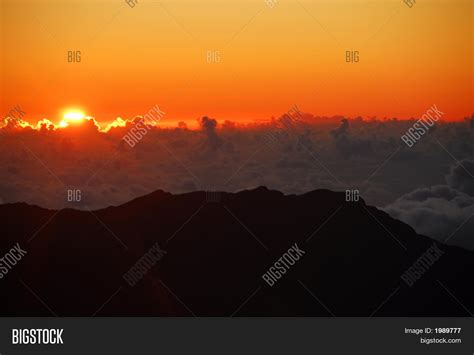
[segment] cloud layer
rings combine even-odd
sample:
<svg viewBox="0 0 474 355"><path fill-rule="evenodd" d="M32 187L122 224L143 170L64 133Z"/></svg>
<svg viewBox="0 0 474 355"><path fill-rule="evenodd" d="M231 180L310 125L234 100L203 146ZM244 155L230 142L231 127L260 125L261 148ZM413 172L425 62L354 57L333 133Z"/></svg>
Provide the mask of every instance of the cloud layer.
<svg viewBox="0 0 474 355"><path fill-rule="evenodd" d="M447 238L472 211L474 186L472 177L474 165L474 119L456 123L438 123L410 149L401 140L401 136L414 124L415 120L402 121L397 119L379 120L348 119L343 117L318 117L308 114L288 112L279 119L246 125L204 117L198 120L198 129L192 131L182 122L174 128L162 128L158 125L148 125L140 116L130 120L120 119L102 131L92 118L79 124L59 129L46 121L34 127L16 120L7 120L0 130L0 197L3 202L25 202L51 208L69 207L94 209L120 204L158 189L179 193L200 189L235 191L262 185L288 193L299 193L322 188L334 190L358 189L367 203L386 208L388 212L413 226L417 231L440 239ZM474 244L462 241L473 231L471 222L467 222L449 241L474 248ZM81 201L68 201L67 190L81 190ZM133 128L137 138L136 144L132 147L123 139Z"/></svg>

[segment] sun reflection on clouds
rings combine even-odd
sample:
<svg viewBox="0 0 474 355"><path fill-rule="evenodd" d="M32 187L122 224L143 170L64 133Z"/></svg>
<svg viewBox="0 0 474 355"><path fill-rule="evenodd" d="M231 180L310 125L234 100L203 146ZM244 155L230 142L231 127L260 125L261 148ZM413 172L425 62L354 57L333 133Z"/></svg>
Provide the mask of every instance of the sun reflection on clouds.
<svg viewBox="0 0 474 355"><path fill-rule="evenodd" d="M84 112L76 110L71 110L63 113L62 118L54 122L52 120L45 118L35 122L29 122L22 119L9 116L0 121L0 129L20 129L47 130L53 131L54 130L72 129L77 130L92 126L99 132L108 132L112 129L124 128L129 125L133 125L144 118L141 116L136 116L132 118L124 118L118 117L113 121L101 126L95 117L86 115Z"/></svg>

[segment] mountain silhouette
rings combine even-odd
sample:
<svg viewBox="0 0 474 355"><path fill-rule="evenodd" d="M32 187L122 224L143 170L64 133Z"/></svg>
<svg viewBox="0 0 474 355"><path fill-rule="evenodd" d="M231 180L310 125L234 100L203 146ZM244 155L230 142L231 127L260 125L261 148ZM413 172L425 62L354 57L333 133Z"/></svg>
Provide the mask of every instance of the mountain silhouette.
<svg viewBox="0 0 474 355"><path fill-rule="evenodd" d="M94 211L67 209L56 211L20 203L0 205L2 220L0 244L2 256L17 243L28 253L0 279L0 291L4 300L0 305L0 315L7 316L323 316L465 316L474 311L474 290L472 284L474 269L474 253L460 248L440 244L429 238L418 234L409 226L361 200L347 203L345 193L317 190L301 195L287 195L260 187L236 193L214 192L197 192L175 195L160 190L122 205ZM272 286L266 283L262 276L295 243L305 254ZM157 245L166 252L132 287L123 276L151 249ZM434 245L444 254L425 270L412 286L404 282L401 275Z"/></svg>

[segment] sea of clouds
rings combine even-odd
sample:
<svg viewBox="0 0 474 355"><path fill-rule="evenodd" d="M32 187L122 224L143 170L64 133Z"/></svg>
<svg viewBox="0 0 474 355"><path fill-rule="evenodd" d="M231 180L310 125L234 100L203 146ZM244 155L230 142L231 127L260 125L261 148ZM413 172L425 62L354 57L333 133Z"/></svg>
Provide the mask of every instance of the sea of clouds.
<svg viewBox="0 0 474 355"><path fill-rule="evenodd" d="M418 232L452 244L474 249L474 163L474 117L455 123L438 121L411 149L400 138L417 121L390 119L380 120L348 119L341 117L318 117L297 111L264 123L242 124L205 117L198 119L199 129L188 129L184 121L169 129L150 124L132 148L123 138L139 123L143 125L142 117L120 121L121 125L101 131L93 118L78 125L56 129L46 123L35 129L14 119L6 120L0 132L0 203L25 202L49 208L64 208L96 209L120 204L159 189L175 193L203 190L237 191L263 185L290 194L300 194L316 189L328 189L338 191L356 188L367 203L382 208L392 216L409 224ZM67 190L80 190L81 201L68 201Z"/></svg>

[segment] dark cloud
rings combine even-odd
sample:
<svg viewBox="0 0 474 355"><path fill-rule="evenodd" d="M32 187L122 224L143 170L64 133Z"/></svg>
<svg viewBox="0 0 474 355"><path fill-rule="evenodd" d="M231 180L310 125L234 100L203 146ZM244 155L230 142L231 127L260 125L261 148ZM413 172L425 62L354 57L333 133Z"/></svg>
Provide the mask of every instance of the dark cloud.
<svg viewBox="0 0 474 355"><path fill-rule="evenodd" d="M350 126L349 124L349 120L344 118L344 119L341 120L341 123L339 127L331 131L331 133L335 138L339 138L342 135L348 134Z"/></svg>
<svg viewBox="0 0 474 355"><path fill-rule="evenodd" d="M217 127L217 122L215 119L211 119L205 116L201 119L200 123L202 130L206 133L207 137L207 141L206 143L207 147L211 150L215 150L219 148L222 144L222 140L219 137L216 131Z"/></svg>
<svg viewBox="0 0 474 355"><path fill-rule="evenodd" d="M474 160L462 160L454 166L452 168L449 175L446 178L449 185L453 188L474 197Z"/></svg>

